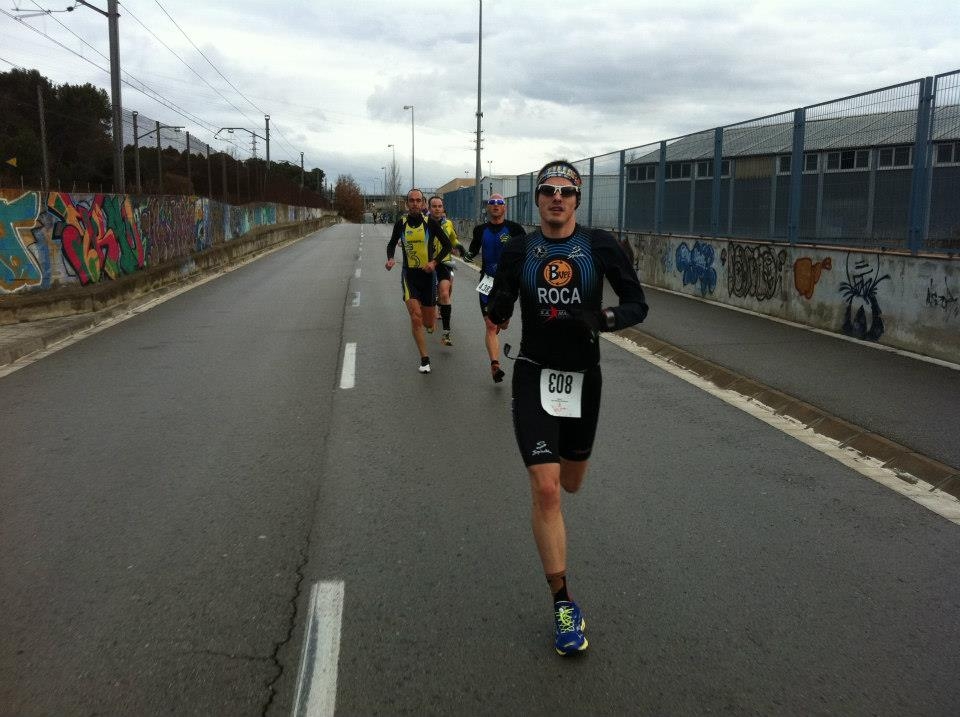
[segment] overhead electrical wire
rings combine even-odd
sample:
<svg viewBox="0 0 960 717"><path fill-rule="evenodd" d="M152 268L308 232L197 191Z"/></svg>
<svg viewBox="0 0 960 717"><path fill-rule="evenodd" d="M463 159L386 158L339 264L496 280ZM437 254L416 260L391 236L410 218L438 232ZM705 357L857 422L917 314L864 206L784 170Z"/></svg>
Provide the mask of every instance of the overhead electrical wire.
<svg viewBox="0 0 960 717"><path fill-rule="evenodd" d="M270 114L262 109L257 105L229 80L220 70L193 41L185 31L176 21L158 0L155 0L155 3L200 55L229 86L241 97L256 110L264 115ZM277 128L277 133L286 145L286 149L292 152L295 157L299 152L294 149L285 136ZM128 12L130 8L125 8ZM249 117L247 119L252 122Z"/></svg>
<svg viewBox="0 0 960 717"><path fill-rule="evenodd" d="M124 78L120 78L122 82L129 87L155 101L179 115L196 123L207 131L216 132L211 123L196 116L154 90L137 78L125 72L123 73L142 86L141 88ZM20 18L0 9L0 13L8 17L47 39L56 45L84 61L110 76L110 70L101 66L48 34L24 21ZM238 150L247 152L247 150L230 139L223 139ZM84 44L105 59L102 53L83 39L79 38Z"/></svg>
<svg viewBox="0 0 960 717"><path fill-rule="evenodd" d="M205 129L215 135L219 130L214 125L183 108L124 69L122 83L136 91ZM132 18L223 100L248 121L255 125L256 123L193 68L125 5L118 3ZM259 112L264 112L221 72L193 41L159 1L155 0L161 10L201 56L234 91L255 109ZM110 71L41 30L27 23L21 18L1 10L1 13L21 24L108 75ZM109 58L62 22L51 15L61 27L109 63ZM285 136L279 126L275 122L272 128L283 147L295 157L299 153ZM231 138L224 137L220 139L242 152L253 155L256 151L244 147ZM31 0L40 11L50 15L36 0ZM4 60L8 64L17 67L14 63Z"/></svg>

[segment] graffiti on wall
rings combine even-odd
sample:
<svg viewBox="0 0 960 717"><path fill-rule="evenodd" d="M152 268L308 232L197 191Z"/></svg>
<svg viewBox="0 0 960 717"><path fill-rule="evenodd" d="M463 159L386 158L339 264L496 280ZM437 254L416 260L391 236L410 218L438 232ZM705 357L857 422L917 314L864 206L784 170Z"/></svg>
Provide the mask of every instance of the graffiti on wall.
<svg viewBox="0 0 960 717"><path fill-rule="evenodd" d="M787 255L783 249L778 251L768 246L749 246L730 243L727 249L721 253L721 263L726 266L728 294L741 298L752 297L759 301L771 299L780 291L782 284L782 271Z"/></svg>
<svg viewBox="0 0 960 717"><path fill-rule="evenodd" d="M946 277L944 277L944 285L942 289L935 287L933 278L930 278L928 287L926 293L925 306L932 307L941 309L948 318L955 318L960 316L960 303L958 303L958 296L948 287Z"/></svg>
<svg viewBox="0 0 960 717"><path fill-rule="evenodd" d="M882 314L877 295L878 286L890 277L887 273L880 277L880 257L876 255L856 255L852 253L847 255L847 264L846 269L847 281L840 284L839 290L847 305L845 311L842 329L844 334L862 339L878 340L885 330Z"/></svg>
<svg viewBox="0 0 960 717"><path fill-rule="evenodd" d="M794 285L799 294L808 300L813 298L815 286L819 281L823 270L832 270L832 261L829 256L821 261L815 262L807 256L796 260L794 264Z"/></svg>
<svg viewBox="0 0 960 717"><path fill-rule="evenodd" d="M697 241L691 249L685 241L677 247L675 264L678 271L682 273L683 286L698 285L702 296L714 292L717 281L717 272L713 265L715 257L714 247L710 244Z"/></svg>
<svg viewBox="0 0 960 717"><path fill-rule="evenodd" d="M43 279L43 275L38 259L28 248L33 242L31 230L37 215L37 194L27 193L10 202L0 196L0 292L15 292L40 285Z"/></svg>
<svg viewBox="0 0 960 717"><path fill-rule="evenodd" d="M0 196L0 294L47 289L63 284L75 283L86 285L120 277L169 260L184 257L245 233L255 226L276 223L278 208L271 204L246 207L232 207L196 197L150 196L27 192L12 199Z"/></svg>
<svg viewBox="0 0 960 717"><path fill-rule="evenodd" d="M130 198L123 195L82 195L77 197L61 193L51 193L47 199L46 210L53 217L52 238L60 244L64 261L69 271L82 285L99 282L103 276L115 279L143 268L146 263L146 250Z"/></svg>

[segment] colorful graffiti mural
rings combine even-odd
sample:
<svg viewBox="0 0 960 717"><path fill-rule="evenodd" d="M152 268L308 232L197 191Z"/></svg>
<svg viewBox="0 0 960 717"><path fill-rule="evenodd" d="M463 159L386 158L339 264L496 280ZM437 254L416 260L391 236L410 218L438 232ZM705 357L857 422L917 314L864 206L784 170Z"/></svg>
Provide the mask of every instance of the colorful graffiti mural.
<svg viewBox="0 0 960 717"><path fill-rule="evenodd" d="M686 242L682 242L676 249L676 269L682 273L683 286L698 285L702 295L714 293L717 281L717 273L713 265L715 257L715 251L713 245L697 241L691 249Z"/></svg>
<svg viewBox="0 0 960 717"><path fill-rule="evenodd" d="M846 303L842 330L844 334L857 338L877 341L883 334L885 329L877 294L877 289L882 282L890 278L888 274L880 275L880 257L876 255L856 255L851 253L847 255L847 265L846 269L847 281L840 284L840 292Z"/></svg>
<svg viewBox="0 0 960 717"><path fill-rule="evenodd" d="M52 228L54 241L59 242L68 269L82 285L99 282L104 275L113 279L145 267L147 251L129 197L118 195L98 195L77 197L61 193L50 193L46 203L47 212L55 219Z"/></svg>
<svg viewBox="0 0 960 717"><path fill-rule="evenodd" d="M721 253L721 263L726 266L728 294L742 298L751 297L759 301L769 300L780 292L782 285L782 270L788 254L783 250L778 251L769 246L752 246L729 243L727 249Z"/></svg>
<svg viewBox="0 0 960 717"><path fill-rule="evenodd" d="M44 277L38 259L28 248L33 242L31 231L37 215L37 194L27 193L10 202L0 196L0 291L8 293L24 290L41 285Z"/></svg>
<svg viewBox="0 0 960 717"><path fill-rule="evenodd" d="M811 259L807 257L803 257L796 260L794 264L794 285L799 294L808 300L812 299L816 285L819 281L823 270L832 270L832 261L830 257L827 257L821 261L815 262Z"/></svg>
<svg viewBox="0 0 960 717"><path fill-rule="evenodd" d="M279 208L272 204L232 207L196 197L150 196L26 192L13 198L0 196L0 294L47 289L55 286L75 283L86 285L111 280L212 246L241 236L256 226L276 223ZM291 209L284 207L279 216L289 215Z"/></svg>

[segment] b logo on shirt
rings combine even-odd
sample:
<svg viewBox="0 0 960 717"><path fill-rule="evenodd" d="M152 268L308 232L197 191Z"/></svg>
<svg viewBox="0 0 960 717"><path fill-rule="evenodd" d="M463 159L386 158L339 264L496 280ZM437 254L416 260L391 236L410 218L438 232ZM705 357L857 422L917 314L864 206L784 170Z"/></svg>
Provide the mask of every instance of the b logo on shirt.
<svg viewBox="0 0 960 717"><path fill-rule="evenodd" d="M566 261L562 259L554 259L545 265L543 272L543 276L545 280L550 286L557 287L562 287L567 285L573 278L573 270L570 264Z"/></svg>

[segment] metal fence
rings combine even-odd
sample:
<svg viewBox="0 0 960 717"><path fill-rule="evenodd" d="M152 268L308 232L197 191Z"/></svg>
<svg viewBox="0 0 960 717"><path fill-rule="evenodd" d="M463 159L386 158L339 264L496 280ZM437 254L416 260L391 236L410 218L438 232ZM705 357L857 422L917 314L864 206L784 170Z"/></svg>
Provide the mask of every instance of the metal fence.
<svg viewBox="0 0 960 717"><path fill-rule="evenodd" d="M912 252L953 253L960 250L960 69L809 106L660 141L574 162L584 180L579 220L589 226L629 232L732 238L908 250ZM496 187L516 187L508 196L508 218L526 224L538 223L533 195L534 172L496 180ZM445 194L445 204L451 218L476 220L472 187ZM484 179L484 197L493 191L494 182Z"/></svg>

